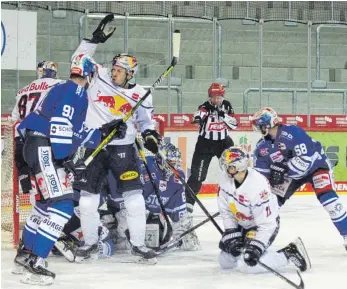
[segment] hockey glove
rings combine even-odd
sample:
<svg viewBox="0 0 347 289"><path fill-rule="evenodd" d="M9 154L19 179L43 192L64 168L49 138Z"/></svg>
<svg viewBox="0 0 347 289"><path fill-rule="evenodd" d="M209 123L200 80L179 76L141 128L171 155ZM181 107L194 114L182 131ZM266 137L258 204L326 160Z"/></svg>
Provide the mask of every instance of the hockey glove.
<svg viewBox="0 0 347 289"><path fill-rule="evenodd" d="M112 121L103 125L100 129L101 133L102 133L103 137L107 137L115 128L117 131L113 137L111 138L117 140L125 138L126 133L127 129L127 124L122 121L124 120L120 119L116 119Z"/></svg>
<svg viewBox="0 0 347 289"><path fill-rule="evenodd" d="M148 129L142 133L142 136L144 140L144 145L146 149L150 151L154 154L157 154L158 152L158 144L161 140L161 136L159 135L157 131Z"/></svg>
<svg viewBox="0 0 347 289"><path fill-rule="evenodd" d="M237 229L227 229L223 234L222 238L219 243L219 248L223 251L235 257L238 257L241 253L244 243L243 238L241 232Z"/></svg>
<svg viewBox="0 0 347 289"><path fill-rule="evenodd" d="M199 126L202 122L202 120L200 116L196 116L191 123L194 124L199 124Z"/></svg>
<svg viewBox="0 0 347 289"><path fill-rule="evenodd" d="M109 14L103 18L97 28L92 34L93 36L90 42L95 44L102 43L106 42L107 39L112 36L112 35L116 29L114 20L114 16L113 14Z"/></svg>
<svg viewBox="0 0 347 289"><path fill-rule="evenodd" d="M258 262L264 251L264 246L261 242L254 240L250 241L250 243L249 241L244 250L244 261L247 265L252 267L257 265Z"/></svg>
<svg viewBox="0 0 347 289"><path fill-rule="evenodd" d="M287 169L284 165L280 163L275 163L277 164L271 164L270 167L270 174L269 181L271 186L279 185L284 183L284 176L287 170Z"/></svg>

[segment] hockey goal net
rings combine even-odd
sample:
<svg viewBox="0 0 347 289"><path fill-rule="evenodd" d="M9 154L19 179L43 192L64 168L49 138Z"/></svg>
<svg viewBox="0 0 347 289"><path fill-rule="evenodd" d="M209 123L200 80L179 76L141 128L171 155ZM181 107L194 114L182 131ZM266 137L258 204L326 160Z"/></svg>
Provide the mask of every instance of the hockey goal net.
<svg viewBox="0 0 347 289"><path fill-rule="evenodd" d="M16 123L12 121L9 115L2 115L1 128L1 207L1 222L2 248L13 247L17 247L19 243L20 235L27 218L31 211L30 195L22 193L19 185L16 167L14 161L14 152L15 146L14 139L15 127ZM164 127L162 121L156 120L156 128L163 137L164 134ZM146 155L150 154L148 151Z"/></svg>

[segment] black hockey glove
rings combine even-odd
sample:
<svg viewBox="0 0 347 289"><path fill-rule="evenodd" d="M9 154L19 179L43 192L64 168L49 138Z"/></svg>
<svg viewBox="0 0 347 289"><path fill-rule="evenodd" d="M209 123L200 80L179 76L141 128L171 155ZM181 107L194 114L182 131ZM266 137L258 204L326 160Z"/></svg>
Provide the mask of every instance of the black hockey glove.
<svg viewBox="0 0 347 289"><path fill-rule="evenodd" d="M264 251L264 246L261 242L254 240L252 240L246 244L244 251L244 261L247 265L252 267L257 265L258 262Z"/></svg>
<svg viewBox="0 0 347 289"><path fill-rule="evenodd" d="M125 138L126 133L127 129L127 124L122 121L124 120L120 119L116 119L112 121L103 125L100 129L101 133L102 133L103 137L107 137L115 128L117 131L115 134L112 138L117 140Z"/></svg>
<svg viewBox="0 0 347 289"><path fill-rule="evenodd" d="M279 185L284 183L284 176L287 170L286 166L285 165L280 163L275 163L277 164L271 164L270 167L270 176L269 181L271 186Z"/></svg>
<svg viewBox="0 0 347 289"><path fill-rule="evenodd" d="M63 163L63 167L65 168L65 172L68 174L72 174L71 173L76 177L81 176L85 173L86 169L86 167L84 163L84 159L81 159L75 160L75 157L73 157L66 159Z"/></svg>
<svg viewBox="0 0 347 289"><path fill-rule="evenodd" d="M113 14L109 14L103 18L97 28L92 34L93 36L90 42L95 44L102 43L106 42L107 39L112 36L112 35L116 29L114 21L114 16Z"/></svg>
<svg viewBox="0 0 347 289"><path fill-rule="evenodd" d="M200 116L196 116L191 123L194 124L199 124L199 126L202 122L202 120Z"/></svg>
<svg viewBox="0 0 347 289"><path fill-rule="evenodd" d="M161 137L159 133L158 135L158 132L154 130L146 129L142 134L142 136L144 140L144 144L145 148L153 153L153 154L157 154L158 152L158 144L161 140Z"/></svg>
<svg viewBox="0 0 347 289"><path fill-rule="evenodd" d="M219 248L223 251L235 257L238 257L241 253L244 243L243 238L241 232L237 229L227 229L223 234L222 238L219 243Z"/></svg>

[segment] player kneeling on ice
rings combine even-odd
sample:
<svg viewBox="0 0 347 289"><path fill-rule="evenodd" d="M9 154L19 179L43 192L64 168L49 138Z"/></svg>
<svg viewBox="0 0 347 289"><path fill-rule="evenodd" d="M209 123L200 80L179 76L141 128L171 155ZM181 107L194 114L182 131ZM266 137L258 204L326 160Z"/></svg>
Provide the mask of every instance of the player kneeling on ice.
<svg viewBox="0 0 347 289"><path fill-rule="evenodd" d="M222 250L219 256L219 260L220 266L224 269L230 269L234 268L244 273L262 273L267 271L257 263L259 260L276 271L277 270L288 265L290 261L303 272L311 267L310 261L304 246L300 238L295 242L276 252L272 251L270 247L277 235L279 228L279 209L276 196L272 194L270 186L266 178L252 168L248 168L249 159L246 153L240 147L230 147L223 152L220 161L220 166L223 172L219 182L218 201L219 210L222 218L225 230L219 244L219 248Z"/></svg>
<svg viewBox="0 0 347 289"><path fill-rule="evenodd" d="M159 190L161 200L165 208L165 212L172 221L171 223L173 232L169 233L170 227L166 222L154 190L154 186L150 180L148 173L143 163L141 165L141 180L144 186L143 195L145 200L147 213L146 238L146 245L151 248L156 249L170 240L171 233L172 233L172 240L180 239L180 235L192 227L192 219L187 212L186 202L184 188L178 179L167 166L165 161L158 154L155 156L148 156L145 158L155 185ZM126 242L125 233L127 226L125 217L126 213L121 194L117 193L116 188L115 181L111 174L108 175L108 185L110 192L110 198L108 204L111 210L118 212L115 214L118 223L116 247L121 249L125 247L121 242ZM167 143L160 148L166 155L168 159L180 173L184 178L184 174L180 167L182 161L181 156L181 152L173 144ZM200 243L194 231L181 238L178 247L183 250L192 251L197 251L200 247Z"/></svg>
<svg viewBox="0 0 347 289"><path fill-rule="evenodd" d="M31 175L35 176L38 192L35 206L25 225L23 235L24 246L19 249L14 261L17 266L23 267L31 273L25 275L21 282L29 284L48 285L53 282L55 274L47 269L47 264L45 260L61 233L64 226L72 216L73 208L72 195L73 191L70 181L70 176L66 171L65 165L72 157L81 143L81 137L80 130L85 119L88 103L86 89L96 75L96 65L90 57L80 54L74 58L71 64L70 79L65 83L53 87L40 105L21 122L17 129L24 141L23 154L25 162L29 165ZM88 135L97 142L100 142L100 133L95 130Z"/></svg>

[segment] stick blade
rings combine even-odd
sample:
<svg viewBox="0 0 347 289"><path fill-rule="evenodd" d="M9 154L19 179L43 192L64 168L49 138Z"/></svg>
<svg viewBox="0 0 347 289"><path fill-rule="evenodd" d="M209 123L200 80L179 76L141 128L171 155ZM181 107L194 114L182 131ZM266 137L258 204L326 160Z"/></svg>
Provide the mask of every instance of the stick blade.
<svg viewBox="0 0 347 289"><path fill-rule="evenodd" d="M179 57L180 49L181 35L180 30L175 30L173 34L173 57L174 57L178 59Z"/></svg>

